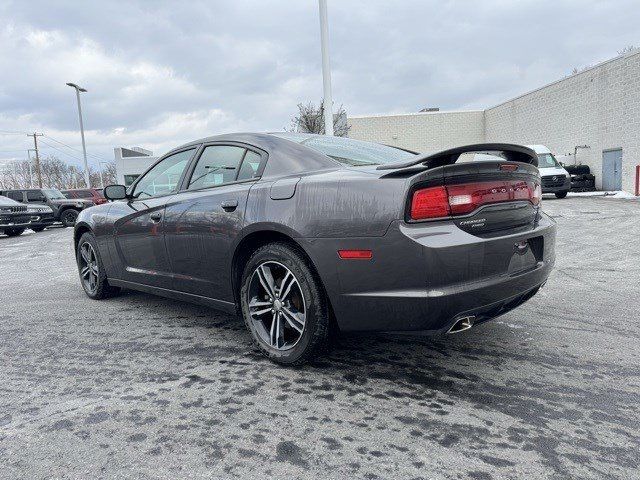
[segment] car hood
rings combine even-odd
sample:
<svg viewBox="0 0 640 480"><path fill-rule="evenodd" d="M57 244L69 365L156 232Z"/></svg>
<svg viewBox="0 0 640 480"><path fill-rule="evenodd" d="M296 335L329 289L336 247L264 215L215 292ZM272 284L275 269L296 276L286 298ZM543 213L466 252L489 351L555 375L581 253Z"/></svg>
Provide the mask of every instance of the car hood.
<svg viewBox="0 0 640 480"><path fill-rule="evenodd" d="M54 200L50 200L49 202L54 205L60 206L61 205L77 205L82 204L85 208L93 205L95 204L91 201L86 199L58 199Z"/></svg>
<svg viewBox="0 0 640 480"><path fill-rule="evenodd" d="M539 171L541 176L563 175L568 176L569 176L569 174L564 168L560 167L548 167L540 168L539 166Z"/></svg>
<svg viewBox="0 0 640 480"><path fill-rule="evenodd" d="M53 211L49 206L45 205L39 205L29 204L31 205L27 205L27 212L44 213L52 213Z"/></svg>

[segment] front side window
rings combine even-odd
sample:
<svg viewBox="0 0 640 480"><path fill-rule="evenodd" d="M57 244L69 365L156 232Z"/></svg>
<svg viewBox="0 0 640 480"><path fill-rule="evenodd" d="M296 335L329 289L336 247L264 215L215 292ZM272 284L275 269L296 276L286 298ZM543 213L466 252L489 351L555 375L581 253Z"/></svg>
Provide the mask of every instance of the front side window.
<svg viewBox="0 0 640 480"><path fill-rule="evenodd" d="M63 200L66 198L59 190L55 189L43 189L42 191L47 198L51 200Z"/></svg>
<svg viewBox="0 0 640 480"><path fill-rule="evenodd" d="M42 192L38 190L30 190L32 191L27 191L27 202L46 202L46 198Z"/></svg>
<svg viewBox="0 0 640 480"><path fill-rule="evenodd" d="M195 149L190 149L172 155L165 158L158 163L142 177L136 185L132 193L135 198L146 198L173 193L177 191L178 184L184 170Z"/></svg>
<svg viewBox="0 0 640 480"><path fill-rule="evenodd" d="M218 145L214 145L205 147L195 167L188 185L188 189L197 189L215 186L236 181L237 173L246 151L246 149L238 146Z"/></svg>

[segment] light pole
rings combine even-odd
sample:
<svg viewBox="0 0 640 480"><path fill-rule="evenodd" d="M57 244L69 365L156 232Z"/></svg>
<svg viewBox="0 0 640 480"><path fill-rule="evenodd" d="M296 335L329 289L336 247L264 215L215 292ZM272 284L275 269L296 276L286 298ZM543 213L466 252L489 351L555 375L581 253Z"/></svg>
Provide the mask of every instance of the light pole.
<svg viewBox="0 0 640 480"><path fill-rule="evenodd" d="M322 64L323 79L324 99L324 112L325 134L333 136L334 132L332 105L331 78L329 55L329 42L328 23L327 4L326 0L319 0L319 12L320 24L321 42Z"/></svg>
<svg viewBox="0 0 640 480"><path fill-rule="evenodd" d="M87 188L90 188L90 182L86 151L84 132L82 113L81 106L80 96L80 92L87 92L87 90L73 83L66 83L66 85L74 88L76 92L78 111L82 142L84 162L84 175Z"/></svg>

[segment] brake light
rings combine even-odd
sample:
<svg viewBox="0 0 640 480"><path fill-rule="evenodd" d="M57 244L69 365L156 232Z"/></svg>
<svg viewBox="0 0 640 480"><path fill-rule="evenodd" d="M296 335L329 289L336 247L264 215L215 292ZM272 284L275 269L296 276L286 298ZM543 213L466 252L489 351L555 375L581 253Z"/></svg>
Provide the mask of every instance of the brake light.
<svg viewBox="0 0 640 480"><path fill-rule="evenodd" d="M415 191L412 198L410 215L412 220L421 220L468 214L483 205L519 200L528 200L534 205L539 205L542 193L540 185L536 182L520 180L511 180L507 181L493 181L477 182L445 186L431 187Z"/></svg>
<svg viewBox="0 0 640 480"><path fill-rule="evenodd" d="M411 205L411 218L415 220L423 219L444 217L450 214L447 190L445 186L439 186L418 190L414 193Z"/></svg>

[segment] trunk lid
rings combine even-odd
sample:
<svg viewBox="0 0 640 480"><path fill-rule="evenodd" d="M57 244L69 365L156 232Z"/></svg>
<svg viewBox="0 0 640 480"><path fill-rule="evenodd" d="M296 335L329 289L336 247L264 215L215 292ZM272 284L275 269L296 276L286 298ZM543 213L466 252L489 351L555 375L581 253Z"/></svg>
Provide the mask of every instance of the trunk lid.
<svg viewBox="0 0 640 480"><path fill-rule="evenodd" d="M517 233L534 229L539 219L540 176L535 165L519 162L495 161L483 161L481 162L455 163L428 169L410 177L409 182L405 220L410 223L448 219L453 221L459 228L473 235L485 238ZM416 192L438 188L447 199L449 207L446 215L441 215L434 218L416 218L412 209Z"/></svg>

